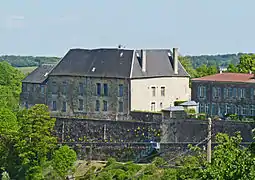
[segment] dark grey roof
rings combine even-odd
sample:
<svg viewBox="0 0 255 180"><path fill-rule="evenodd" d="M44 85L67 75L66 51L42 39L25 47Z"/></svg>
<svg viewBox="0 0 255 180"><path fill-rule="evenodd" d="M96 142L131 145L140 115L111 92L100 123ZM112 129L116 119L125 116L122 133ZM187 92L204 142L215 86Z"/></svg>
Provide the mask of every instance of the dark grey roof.
<svg viewBox="0 0 255 180"><path fill-rule="evenodd" d="M146 49L146 60L146 72L143 72L141 62L139 64L139 58L135 55L134 58L133 70L132 73L131 78L139 78L167 76L180 76L189 77L189 75L183 67L179 61L178 64L178 74L174 74L172 53L170 50L164 49L155 49L149 50L151 49ZM141 56L142 52L137 50L135 54L138 54L140 58ZM169 52L171 56L169 58Z"/></svg>
<svg viewBox="0 0 255 180"><path fill-rule="evenodd" d="M44 82L47 78L48 75L55 65L49 64L44 64L38 67L33 71L26 77L24 79L22 82L25 83L40 83Z"/></svg>
<svg viewBox="0 0 255 180"><path fill-rule="evenodd" d="M93 50L85 49L71 49L62 59L56 67L52 71L50 75L60 75L81 76L104 77L108 77L129 78L130 76L131 68L133 56L133 50L121 49L91 49Z"/></svg>
<svg viewBox="0 0 255 180"><path fill-rule="evenodd" d="M184 107L182 106L173 106L169 107L165 109L161 110L164 111L184 111Z"/></svg>

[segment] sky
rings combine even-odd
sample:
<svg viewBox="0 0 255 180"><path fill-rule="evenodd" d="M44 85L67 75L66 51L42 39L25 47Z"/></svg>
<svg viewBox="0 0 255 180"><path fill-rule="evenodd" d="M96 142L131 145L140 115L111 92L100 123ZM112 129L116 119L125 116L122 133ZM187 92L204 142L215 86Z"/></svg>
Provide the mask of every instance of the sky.
<svg viewBox="0 0 255 180"><path fill-rule="evenodd" d="M117 47L120 43L129 49L152 48L169 48L178 47L181 54L186 55L219 54L246 52L255 52L255 13L254 9L255 5L255 0L146 0L49 0L1 0L0 11L0 55L63 56L70 48L102 48Z"/></svg>

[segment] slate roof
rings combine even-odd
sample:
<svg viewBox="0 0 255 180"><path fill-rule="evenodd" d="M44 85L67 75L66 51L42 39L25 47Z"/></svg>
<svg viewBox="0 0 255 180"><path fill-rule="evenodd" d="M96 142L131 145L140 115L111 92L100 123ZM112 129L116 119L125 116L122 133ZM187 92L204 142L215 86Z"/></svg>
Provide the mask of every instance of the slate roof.
<svg viewBox="0 0 255 180"><path fill-rule="evenodd" d="M178 64L178 74L174 74L173 62L172 53L170 50L164 49L145 49L146 53L146 72L143 72L142 69L141 64L139 64L139 58L135 55L135 57L133 66L133 70L131 76L131 78L139 78L154 77L169 76L167 77L176 76L188 77L190 76L183 67L181 63L179 61ZM137 54L141 57L142 52L137 50L135 54ZM170 56L169 58L169 54L170 52Z"/></svg>
<svg viewBox="0 0 255 180"><path fill-rule="evenodd" d="M173 111L171 112L176 111L184 111L184 107L182 106L172 106L170 107L169 107L165 109L161 110L164 111Z"/></svg>
<svg viewBox="0 0 255 180"><path fill-rule="evenodd" d="M112 49L101 48L99 49L72 49L68 51L66 55L62 58L58 64L53 67L52 65L44 65L38 68L23 80L23 82L39 83L43 82L47 78L43 75L47 72L51 73L48 75L63 76L81 76L100 77L123 78L143 78L175 76L190 77L179 61L178 64L178 74L174 75L172 53L170 50L162 49L145 49L146 53L146 72L142 72L142 65L141 60L137 55L142 54L140 50L116 49L118 48Z"/></svg>
<svg viewBox="0 0 255 180"><path fill-rule="evenodd" d="M197 103L194 101L186 101L188 102L181 103L180 106L197 106Z"/></svg>
<svg viewBox="0 0 255 180"><path fill-rule="evenodd" d="M33 71L26 77L24 78L22 82L25 83L41 83L45 81L46 80L48 75L46 74L49 74L52 69L53 69L55 65L49 64L44 64L38 67Z"/></svg>
<svg viewBox="0 0 255 180"><path fill-rule="evenodd" d="M53 70L50 75L61 75L80 76L103 77L129 78L130 76L131 67L133 56L133 50L121 49L91 49L93 50L85 49L71 49L63 58L59 63Z"/></svg>
<svg viewBox="0 0 255 180"><path fill-rule="evenodd" d="M218 74L206 76L199 78L195 78L191 80L194 81L205 81L222 82L234 82L251 83L255 83L254 75L249 73L218 73Z"/></svg>

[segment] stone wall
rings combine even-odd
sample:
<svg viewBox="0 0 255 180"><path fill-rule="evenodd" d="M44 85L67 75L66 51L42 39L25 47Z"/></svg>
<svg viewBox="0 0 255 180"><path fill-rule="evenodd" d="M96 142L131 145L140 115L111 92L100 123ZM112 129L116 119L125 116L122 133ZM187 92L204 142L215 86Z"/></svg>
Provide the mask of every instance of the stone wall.
<svg viewBox="0 0 255 180"><path fill-rule="evenodd" d="M155 153L167 159L171 159L183 152L187 150L189 144L195 145L204 140L207 136L207 120L165 120L161 123L157 122L120 121L102 120L75 119L69 118L57 118L56 125L55 127L60 144L64 143L73 147L77 152L80 159L85 159L106 160L110 157L113 157L121 161L127 161L134 160L140 153L151 145L150 141L160 142L160 151ZM243 138L243 142L252 142L252 129L255 128L255 123L251 123L230 121L213 121L212 128L213 137L212 141L215 142L214 135L219 132L226 133L233 136L236 131L240 131ZM199 147L206 147L206 141L202 142ZM149 161L155 156L151 155L148 159Z"/></svg>
<svg viewBox="0 0 255 180"><path fill-rule="evenodd" d="M131 121L122 121L100 120L77 119L61 118L57 118L56 124L55 128L60 142L120 142L141 142L153 140L159 142L161 134L160 125L159 123L154 123Z"/></svg>
<svg viewBox="0 0 255 180"><path fill-rule="evenodd" d="M126 117L129 112L130 101L129 98L130 94L129 89L129 81L125 79L111 78L82 77L58 76L49 76L48 81L47 100L47 104L51 109L52 105L52 101L57 101L57 111L53 111L50 113L54 116L65 117L77 117L82 116L85 118L108 119L117 119L121 118ZM101 95L97 95L97 89L96 84L101 83ZM121 98L119 95L119 86L121 83L123 86L123 95ZM79 85L81 82L84 86L84 92L80 95L79 89ZM62 106L63 102L67 102L67 108L66 112L62 112ZM104 95L104 89L103 84L107 84L108 88L108 95ZM100 104L100 110L96 112L96 100L99 100ZM107 111L103 111L103 101L107 101ZM119 112L119 102L123 102L123 112ZM82 100L84 105L82 110L79 109L79 100ZM53 81L56 85L57 93L53 93ZM63 93L64 89L63 82L67 83L66 84L66 93Z"/></svg>
<svg viewBox="0 0 255 180"><path fill-rule="evenodd" d="M191 120L164 120L161 125L162 134L161 138L161 142L199 142L203 140L203 139L207 137L207 133L208 121L206 120L196 120L189 119ZM253 122L248 122L226 121L221 121L217 120L212 122L212 134L214 135L220 132L222 133L226 133L230 135L234 135L236 131L240 131L243 138L243 142L252 142L252 131L255 127L255 123ZM214 138L211 139L214 141Z"/></svg>

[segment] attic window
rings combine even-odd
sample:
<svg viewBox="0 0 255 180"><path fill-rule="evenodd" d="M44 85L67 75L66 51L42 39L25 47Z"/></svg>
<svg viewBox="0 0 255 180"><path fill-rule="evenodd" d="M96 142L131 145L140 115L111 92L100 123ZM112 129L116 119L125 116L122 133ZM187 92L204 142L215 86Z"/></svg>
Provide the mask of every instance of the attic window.
<svg viewBox="0 0 255 180"><path fill-rule="evenodd" d="M96 68L94 66L92 69L92 72L95 72Z"/></svg>
<svg viewBox="0 0 255 180"><path fill-rule="evenodd" d="M44 77L48 77L46 76L50 73L46 72L44 75Z"/></svg>
<svg viewBox="0 0 255 180"><path fill-rule="evenodd" d="M135 56L140 57L138 53L135 54L137 55Z"/></svg>
<svg viewBox="0 0 255 180"><path fill-rule="evenodd" d="M121 58L123 56L123 52L121 52L120 55Z"/></svg>
<svg viewBox="0 0 255 180"><path fill-rule="evenodd" d="M169 53L168 51L168 56L171 57L170 51Z"/></svg>

